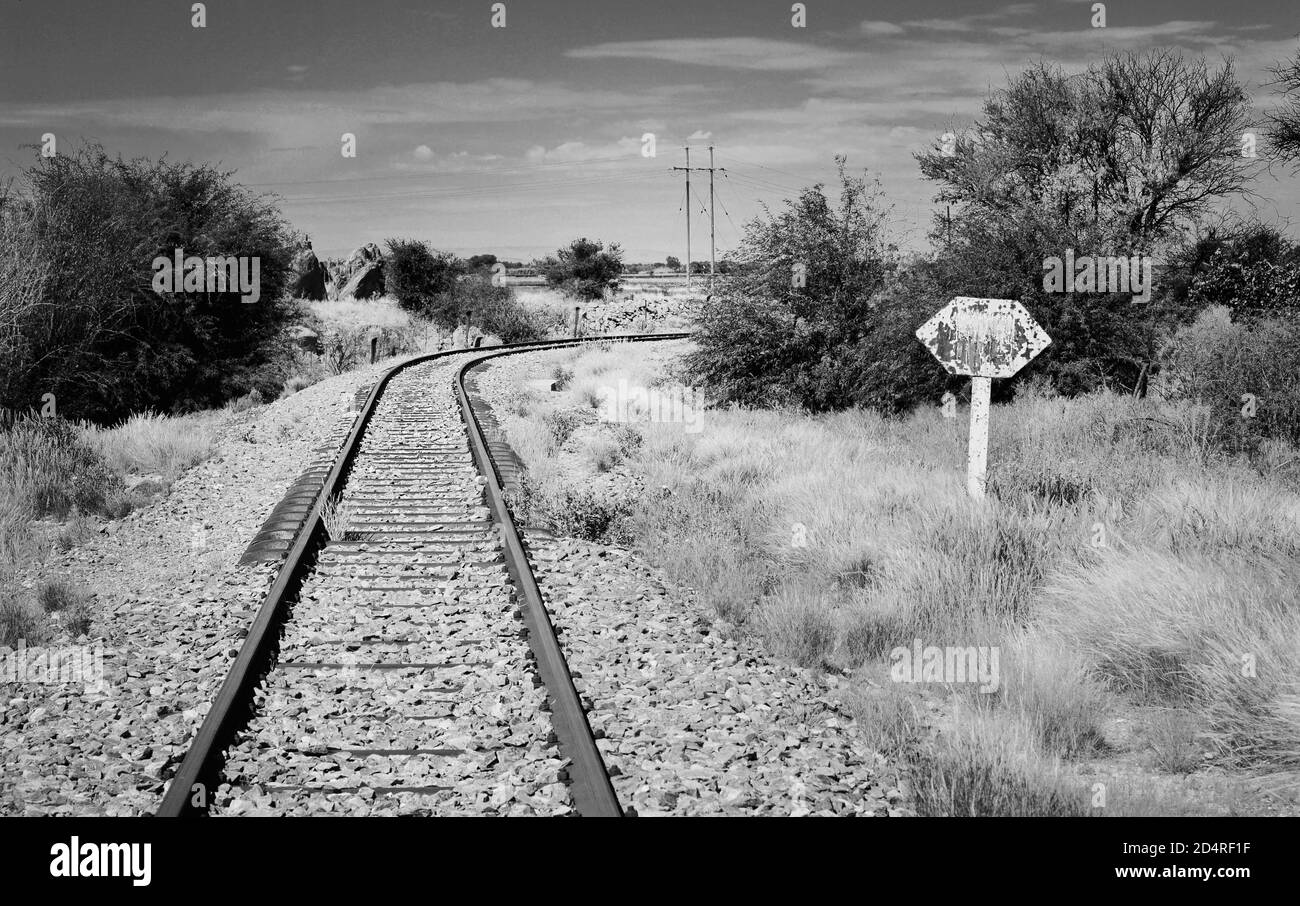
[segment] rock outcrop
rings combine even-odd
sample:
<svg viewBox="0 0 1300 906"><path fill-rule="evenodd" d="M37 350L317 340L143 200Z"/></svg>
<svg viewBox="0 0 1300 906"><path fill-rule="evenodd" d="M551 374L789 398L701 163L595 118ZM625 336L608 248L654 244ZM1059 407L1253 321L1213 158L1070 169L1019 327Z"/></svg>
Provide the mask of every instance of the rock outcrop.
<svg viewBox="0 0 1300 906"><path fill-rule="evenodd" d="M365 265L353 274L339 292L339 298L367 299L380 296L384 291L385 281L382 261Z"/></svg>
<svg viewBox="0 0 1300 906"><path fill-rule="evenodd" d="M338 291L336 296L340 299L369 299L382 295L384 287L383 253L376 243L368 243L353 251L343 264L341 273L337 277Z"/></svg>
<svg viewBox="0 0 1300 906"><path fill-rule="evenodd" d="M308 242L305 250L300 253L295 260L295 276L292 286L292 294L297 297L315 301L323 300L326 296L326 284L330 278L329 271L321 261L317 258Z"/></svg>

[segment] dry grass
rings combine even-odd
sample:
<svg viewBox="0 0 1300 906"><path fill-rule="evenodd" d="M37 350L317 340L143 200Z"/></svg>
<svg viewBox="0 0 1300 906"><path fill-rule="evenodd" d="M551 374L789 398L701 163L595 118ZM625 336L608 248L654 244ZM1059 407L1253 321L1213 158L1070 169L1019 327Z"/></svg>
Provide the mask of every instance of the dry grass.
<svg viewBox="0 0 1300 906"><path fill-rule="evenodd" d="M312 314L329 330L341 327L360 328L376 327L407 328L411 321L411 316L400 308L394 299L385 296L370 300L328 300L307 302Z"/></svg>
<svg viewBox="0 0 1300 906"><path fill-rule="evenodd" d="M83 427L84 436L117 474L146 474L161 475L167 480L173 480L185 470L207 459L215 450L218 416L209 413L181 416L165 416L154 413L140 413L132 416L121 424L111 428Z"/></svg>
<svg viewBox="0 0 1300 906"><path fill-rule="evenodd" d="M43 561L51 548L66 553L93 532L88 517L119 518L167 491L170 482L183 471L213 454L219 413L176 417L142 414L112 428L76 425L60 419L26 416L11 420L0 428L0 581L11 578L19 568ZM44 540L33 529L33 521L50 516L65 523ZM161 479L139 481L128 491L123 480L126 475L155 475Z"/></svg>
<svg viewBox="0 0 1300 906"><path fill-rule="evenodd" d="M936 717L918 705L912 690L865 698L864 712L879 720L881 749L906 753L916 779L917 812L929 814L1087 814L1089 785L1072 774L1071 764L1140 761L1158 774L1176 775L1209 767L1232 776L1300 767L1300 494L1285 467L1297 452L1273 445L1266 460L1231 459L1208 441L1199 407L1101 394L1070 400L1030 392L995 411L989 500L973 505L964 494L965 413L945 420L937 409L894 420L859 411L816 417L781 411L711 411L698 435L673 424L639 423L643 443L619 454L647 488L667 490L641 496L625 524L632 538L671 578L693 588L720 618L761 637L772 652L806 666L862 675L886 666L892 650L920 637L928 645L997 646L1001 653L1001 685L994 695L942 684L924 691L941 704ZM569 392L526 400L506 429L547 497L566 485L555 449L582 443L582 429L557 431L554 397L581 410L621 378L646 386L664 380L648 346L576 353L561 368L572 375ZM1194 813L1196 803L1134 781L1122 808L1112 802L1105 814ZM1139 726L1125 749L1109 748L1103 728L1118 714ZM596 507L569 487L575 505ZM598 475L601 457L589 457L588 468Z"/></svg>
<svg viewBox="0 0 1300 906"><path fill-rule="evenodd" d="M339 542L347 540L348 528L353 518L354 510L352 503L341 498L334 498L327 501L322 511L322 516L329 539L334 542Z"/></svg>

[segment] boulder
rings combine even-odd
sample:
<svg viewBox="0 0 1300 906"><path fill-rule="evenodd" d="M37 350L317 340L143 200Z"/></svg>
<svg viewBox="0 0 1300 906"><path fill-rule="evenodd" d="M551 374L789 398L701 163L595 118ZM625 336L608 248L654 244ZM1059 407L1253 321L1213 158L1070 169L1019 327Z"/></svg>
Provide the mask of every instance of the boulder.
<svg viewBox="0 0 1300 906"><path fill-rule="evenodd" d="M319 261L309 245L297 258L295 262L296 275L292 285L292 294L296 297L317 301L325 299L326 293L326 284L329 279L329 273L324 264Z"/></svg>
<svg viewBox="0 0 1300 906"><path fill-rule="evenodd" d="M339 292L339 298L367 299L380 296L384 291L385 282L382 262L376 262L365 265L355 272Z"/></svg>
<svg viewBox="0 0 1300 906"><path fill-rule="evenodd" d="M349 273L354 273L367 265L382 262L383 258L382 251L376 243L367 243L353 251L346 261L345 270Z"/></svg>
<svg viewBox="0 0 1300 906"><path fill-rule="evenodd" d="M300 348L318 355L324 352L323 345L318 334L309 328L299 325L292 330L291 335L292 342Z"/></svg>

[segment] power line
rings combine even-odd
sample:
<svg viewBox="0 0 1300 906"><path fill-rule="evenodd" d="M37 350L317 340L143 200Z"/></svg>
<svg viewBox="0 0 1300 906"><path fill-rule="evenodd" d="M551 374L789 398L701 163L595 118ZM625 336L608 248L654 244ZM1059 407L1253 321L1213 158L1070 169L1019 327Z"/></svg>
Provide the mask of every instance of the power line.
<svg viewBox="0 0 1300 906"><path fill-rule="evenodd" d="M596 157L566 161L543 161L533 164L523 164L501 167L488 167L475 170L459 171L459 173L482 174L495 174L526 173L545 168L577 166L593 163L624 161L628 160L628 155L620 155ZM415 179L449 175L431 172L348 177L324 179L285 180L243 184L249 187L266 187L292 185L325 184Z"/></svg>
<svg viewBox="0 0 1300 906"><path fill-rule="evenodd" d="M718 199L719 206L721 206L728 221L731 225L737 236L737 239L743 241L743 234L739 228L736 225L724 203L719 192Z"/></svg>
<svg viewBox="0 0 1300 906"><path fill-rule="evenodd" d="M722 155L735 161L751 166L794 177L801 180L810 181L814 183L821 181L806 175L771 167L742 159L737 157L733 154Z"/></svg>
<svg viewBox="0 0 1300 906"><path fill-rule="evenodd" d="M287 203L305 204L353 201L393 200L422 197L463 198L565 186L573 187L634 182L638 180L657 178L657 173L628 174L582 177L562 181L550 180L480 186L458 186L389 194L363 194L308 196L281 196Z"/></svg>

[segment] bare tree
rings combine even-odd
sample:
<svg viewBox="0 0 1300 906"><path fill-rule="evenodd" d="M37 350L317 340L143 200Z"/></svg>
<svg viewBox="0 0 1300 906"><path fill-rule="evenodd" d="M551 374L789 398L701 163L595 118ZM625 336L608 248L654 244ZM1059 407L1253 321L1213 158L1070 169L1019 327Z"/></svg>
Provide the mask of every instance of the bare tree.
<svg viewBox="0 0 1300 906"><path fill-rule="evenodd" d="M938 201L962 204L969 216L1051 221L1047 232L1059 235L1061 226L1081 239L1122 241L1133 250L1144 250L1205 213L1212 200L1240 192L1252 174L1252 163L1240 155L1241 137L1248 123L1249 100L1229 61L1213 72L1204 61L1188 61L1175 51L1116 54L1074 77L1046 63L1036 64L985 103L985 119L947 149L939 147L917 156L924 176L942 183Z"/></svg>
<svg viewBox="0 0 1300 906"><path fill-rule="evenodd" d="M1274 66L1270 70L1275 77L1273 84L1276 93L1283 96L1282 106L1269 114L1270 129L1269 136L1273 155L1300 168L1300 51L1288 62Z"/></svg>

